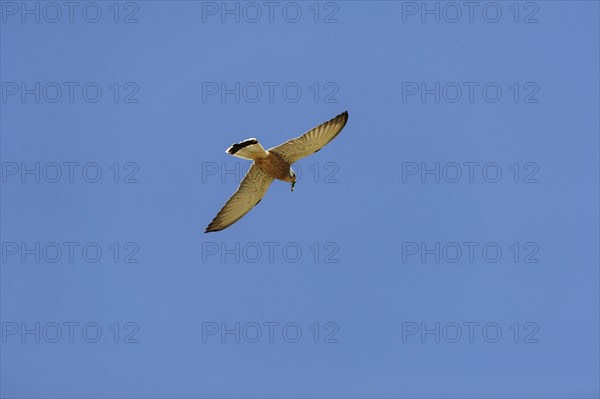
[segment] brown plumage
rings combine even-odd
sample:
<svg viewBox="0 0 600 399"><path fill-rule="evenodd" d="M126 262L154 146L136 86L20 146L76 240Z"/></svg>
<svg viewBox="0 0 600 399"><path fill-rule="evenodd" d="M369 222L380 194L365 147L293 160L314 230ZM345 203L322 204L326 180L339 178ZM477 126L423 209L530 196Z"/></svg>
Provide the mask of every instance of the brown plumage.
<svg viewBox="0 0 600 399"><path fill-rule="evenodd" d="M293 192L296 179L295 173L290 166L296 161L318 151L337 136L347 123L348 113L344 112L334 118L310 130L301 136L297 137L270 149L265 151L256 138L247 139L228 148L226 152L237 157L254 161L251 167L238 188L207 227L204 233L218 231L224 229L236 222L252 209L262 198L273 180L276 179L291 183Z"/></svg>

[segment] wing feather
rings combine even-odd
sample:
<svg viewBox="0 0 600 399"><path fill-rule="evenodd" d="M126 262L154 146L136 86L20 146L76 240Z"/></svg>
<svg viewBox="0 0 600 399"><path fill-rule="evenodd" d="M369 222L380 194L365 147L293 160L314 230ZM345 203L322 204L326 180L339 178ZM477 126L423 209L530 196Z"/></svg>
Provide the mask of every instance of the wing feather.
<svg viewBox="0 0 600 399"><path fill-rule="evenodd" d="M237 190L229 199L216 216L206 228L205 233L222 230L230 226L239 220L258 204L268 189L274 178L259 167L254 163L245 176Z"/></svg>
<svg viewBox="0 0 600 399"><path fill-rule="evenodd" d="M342 130L346 124L348 119L348 112L345 111L334 118L310 130L304 134L279 145L268 150L270 152L274 152L284 158L288 163L292 164L298 160L318 151L336 137Z"/></svg>

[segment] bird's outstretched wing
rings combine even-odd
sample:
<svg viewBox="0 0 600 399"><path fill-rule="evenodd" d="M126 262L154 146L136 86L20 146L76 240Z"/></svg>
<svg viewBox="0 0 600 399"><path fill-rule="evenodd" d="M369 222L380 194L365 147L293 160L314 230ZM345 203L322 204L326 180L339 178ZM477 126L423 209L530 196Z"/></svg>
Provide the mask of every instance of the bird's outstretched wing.
<svg viewBox="0 0 600 399"><path fill-rule="evenodd" d="M253 164L245 176L237 190L229 199L213 220L206 228L205 233L223 230L239 220L253 208L263 197L272 182L274 178L268 174L255 164Z"/></svg>
<svg viewBox="0 0 600 399"><path fill-rule="evenodd" d="M268 150L270 152L274 152L284 158L284 160L291 164L298 160L318 151L336 137L345 126L348 119L348 112L346 111L334 118L318 126L298 137L292 139Z"/></svg>

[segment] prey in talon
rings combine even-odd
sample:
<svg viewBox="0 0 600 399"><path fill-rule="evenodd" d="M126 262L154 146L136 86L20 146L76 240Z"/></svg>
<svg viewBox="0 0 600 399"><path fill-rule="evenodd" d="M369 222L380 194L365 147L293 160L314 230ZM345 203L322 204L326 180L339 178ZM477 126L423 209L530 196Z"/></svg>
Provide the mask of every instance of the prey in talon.
<svg viewBox="0 0 600 399"><path fill-rule="evenodd" d="M296 175L291 165L297 161L320 150L340 133L348 121L348 112L345 111L334 118L308 131L302 135L287 141L275 147L265 150L256 138L250 138L229 147L226 152L237 157L253 161L252 165L237 189L207 227L205 233L223 230L238 221L260 202L271 184L275 179L290 183L292 193L296 183Z"/></svg>

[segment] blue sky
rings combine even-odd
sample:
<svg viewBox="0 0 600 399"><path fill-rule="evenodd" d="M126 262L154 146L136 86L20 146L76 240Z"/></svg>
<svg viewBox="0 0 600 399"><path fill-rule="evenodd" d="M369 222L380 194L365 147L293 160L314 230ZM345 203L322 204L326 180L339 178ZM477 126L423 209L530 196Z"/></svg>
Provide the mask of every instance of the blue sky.
<svg viewBox="0 0 600 399"><path fill-rule="evenodd" d="M62 3L0 2L1 146L1 396L14 397L598 397L599 351L599 167L599 5L595 1L477 2L470 8L459 2L196 2L191 1L83 2L70 8ZM225 153L230 144L255 136L268 149L346 110L351 114L345 130L322 151L296 164L301 175L293 194L287 183L275 181L261 203L240 221L223 232L203 234L204 229L236 187L248 164Z"/></svg>

